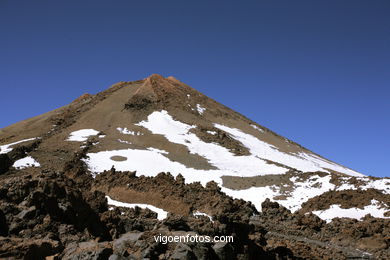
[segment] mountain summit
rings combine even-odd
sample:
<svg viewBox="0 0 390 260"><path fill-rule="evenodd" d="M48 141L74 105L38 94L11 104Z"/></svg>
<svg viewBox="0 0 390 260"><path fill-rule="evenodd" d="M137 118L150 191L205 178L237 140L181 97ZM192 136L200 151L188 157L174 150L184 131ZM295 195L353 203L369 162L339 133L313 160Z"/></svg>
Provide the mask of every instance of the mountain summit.
<svg viewBox="0 0 390 260"><path fill-rule="evenodd" d="M251 203L253 212L260 212L276 202L292 212L303 214L314 214L328 222L337 217L348 217L360 220L367 214L380 218L389 218L390 180L369 177L324 158L290 140L279 135L217 102L171 76L166 78L156 73L144 79L131 82L120 82L95 95L84 94L68 105L39 116L20 122L0 130L0 172L3 181L21 176L33 176L43 173L54 173L68 177L96 192L104 192L112 205L116 202L146 204L160 209L163 215L167 213L186 215L199 211L208 216L218 215L223 211L217 198L194 202L194 198L179 197L168 191L186 184L196 190L214 187L219 193ZM160 172L168 172L177 182L172 187L161 180ZM153 185L153 178L162 181L161 185ZM143 182L137 186L134 177Z"/></svg>

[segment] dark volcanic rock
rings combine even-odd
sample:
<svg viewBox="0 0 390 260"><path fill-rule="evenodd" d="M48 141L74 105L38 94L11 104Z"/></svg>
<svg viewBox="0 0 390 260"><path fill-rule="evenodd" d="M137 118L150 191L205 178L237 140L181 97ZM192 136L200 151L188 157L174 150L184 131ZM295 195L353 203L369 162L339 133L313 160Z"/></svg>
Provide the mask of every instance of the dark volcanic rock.
<svg viewBox="0 0 390 260"><path fill-rule="evenodd" d="M285 259L344 259L348 257L363 257L361 250L372 253L379 259L384 259L388 256L390 227L389 220L367 217L360 221L345 219L336 219L328 224L312 214L292 213L284 207L269 200L264 201L262 205L263 212L258 213L251 203L227 197L215 183L211 182L204 187L197 183L187 185L181 175L174 179L170 174L160 174L154 178L136 176L115 171L115 175L107 172L97 176L95 180L87 176L73 179L68 177L76 173L81 176L84 170L81 164L64 173L46 172L42 174L6 178L1 180L0 197L0 235L6 236L0 243L0 257L9 257L31 259L43 259L46 255L64 259L199 259ZM157 214L147 209L133 208L108 207L104 191L111 192L111 187L125 193L130 190L134 194L144 194L151 190L159 193L169 201L191 206L185 214L172 213L163 221L156 220ZM161 243L154 240L155 235L182 235L187 233L212 236L232 236L235 241L227 243ZM212 216L212 221L207 217L195 217L191 214L196 210L204 211Z"/></svg>
<svg viewBox="0 0 390 260"><path fill-rule="evenodd" d="M11 160L8 156L7 154L0 154L0 174L6 173L12 165L13 164Z"/></svg>
<svg viewBox="0 0 390 260"><path fill-rule="evenodd" d="M55 255L62 250L62 245L57 241L50 240L46 239L39 239L35 240L14 238L6 238L0 237L0 259L7 258L27 259L30 260L43 259L47 256Z"/></svg>
<svg viewBox="0 0 390 260"><path fill-rule="evenodd" d="M106 260L112 255L113 251L109 243L105 242L106 243L100 243L93 241L87 241L89 242L73 243L67 246L64 250L61 255L61 259L81 260Z"/></svg>
<svg viewBox="0 0 390 260"><path fill-rule="evenodd" d="M187 245L182 243L178 243L175 248L171 256L170 255L170 259L180 260L184 259L193 260L197 259L191 248Z"/></svg>
<svg viewBox="0 0 390 260"><path fill-rule="evenodd" d="M190 229L190 227L188 225L186 220L181 216L170 215L168 218L163 221L163 224L167 226L170 230L178 230L189 231Z"/></svg>
<svg viewBox="0 0 390 260"><path fill-rule="evenodd" d="M234 259L235 257L234 250L233 246L229 243L221 242L217 243L214 244L213 249L218 258L222 260Z"/></svg>
<svg viewBox="0 0 390 260"><path fill-rule="evenodd" d="M5 214L0 209L0 236L7 236L8 234L8 226Z"/></svg>

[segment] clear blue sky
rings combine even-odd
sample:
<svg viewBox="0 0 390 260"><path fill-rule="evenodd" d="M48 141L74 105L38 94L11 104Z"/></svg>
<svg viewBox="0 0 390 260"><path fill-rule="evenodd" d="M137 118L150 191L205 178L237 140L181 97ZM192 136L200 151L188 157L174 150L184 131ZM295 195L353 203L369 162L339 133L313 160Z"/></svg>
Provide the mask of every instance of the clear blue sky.
<svg viewBox="0 0 390 260"><path fill-rule="evenodd" d="M0 128L69 103L84 92L97 93L115 82L141 79L153 73L176 77L209 96L269 128L328 158L366 174L390 177L390 0L383 0L261 1L171 1L167 0L65 1L42 0L37 1L0 0L0 64L1 110Z"/></svg>

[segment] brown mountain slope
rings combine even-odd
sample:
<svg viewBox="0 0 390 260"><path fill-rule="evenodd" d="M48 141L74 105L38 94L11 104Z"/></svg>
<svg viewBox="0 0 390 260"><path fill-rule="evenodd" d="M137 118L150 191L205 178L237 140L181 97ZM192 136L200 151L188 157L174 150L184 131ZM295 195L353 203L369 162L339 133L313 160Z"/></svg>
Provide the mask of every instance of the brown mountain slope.
<svg viewBox="0 0 390 260"><path fill-rule="evenodd" d="M172 77L165 78L154 74L144 80L132 82L122 82L114 85L107 90L95 95L83 96L66 106L47 113L15 124L0 130L0 144L6 144L32 137L42 137L42 145L49 144L45 149L57 149L54 144L60 144L62 149L73 150L75 146L63 142L71 132L81 129L96 129L107 134L107 140L101 143L103 149L116 148L109 144L118 137L117 127L125 127L132 131L140 128L133 125L145 119L152 111L165 110L177 120L186 123L196 125L199 129L208 130L215 129L213 124L218 123L227 125L233 128L237 128L262 140L275 147L282 152L289 153L305 152L311 154L311 152L295 143L280 136L211 99ZM206 113L200 116L197 107L197 103L207 109ZM204 131L197 131L201 138ZM139 145L144 145L142 140ZM260 131L253 127L258 127Z"/></svg>
<svg viewBox="0 0 390 260"><path fill-rule="evenodd" d="M224 192L234 197L252 201L260 211L263 199L272 198L292 210L298 210L301 204L322 193L334 190L366 188L376 188L388 192L388 186L382 185L380 181L366 177L354 171L329 161L317 155L295 143L261 126L172 77L165 78L159 75L154 74L143 80L117 83L106 90L95 95L83 95L70 104L42 115L23 121L0 130L0 153L6 154L4 150L19 146L27 148L13 150L9 155L11 163L7 163L9 170L15 172L15 167L9 167L18 160L30 156L39 163L42 170L61 171L69 160L73 159L75 153L82 151L88 138L93 145L88 146L87 156L84 160L89 170L95 175L114 166L120 170L137 171L137 175L153 176L162 171L169 171L174 175L183 174L187 182L199 181L203 184L213 180L224 188ZM68 141L73 133L80 131L94 131L93 135L87 136L81 141ZM11 146L6 145L26 139L30 140ZM357 182L351 176L364 178Z"/></svg>
<svg viewBox="0 0 390 260"><path fill-rule="evenodd" d="M97 95L84 94L68 105L39 116L23 121L0 130L0 257L28 257L37 259L56 254L66 260L76 255L80 258L94 255L106 259L111 255L124 257L169 259L180 253L207 259L255 259L256 255L268 259L345 259L349 257L364 259L371 258L369 252L379 259L388 257L389 204L390 198L390 180L365 176L325 159L237 113L172 77L165 78L155 74L143 80L117 83ZM166 247L152 242L156 232L170 235L188 231L211 235L234 235L235 243L196 245L170 244ZM115 206L113 200L125 203L143 203L169 212L167 219L158 221L152 211ZM104 196L109 196L109 207ZM353 219L341 219L336 217L349 217Z"/></svg>

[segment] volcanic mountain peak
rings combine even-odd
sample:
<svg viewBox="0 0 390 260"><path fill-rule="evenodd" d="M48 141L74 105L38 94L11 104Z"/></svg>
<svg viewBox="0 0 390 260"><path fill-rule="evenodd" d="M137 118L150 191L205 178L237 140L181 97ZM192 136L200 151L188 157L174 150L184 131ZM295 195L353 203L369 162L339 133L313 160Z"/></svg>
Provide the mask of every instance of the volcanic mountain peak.
<svg viewBox="0 0 390 260"><path fill-rule="evenodd" d="M183 84L177 80L172 77L168 79L158 74L153 74L143 80L143 84L137 89L132 98L132 100L138 102L142 100L145 102L153 103L171 100L177 98L181 98L183 95Z"/></svg>
<svg viewBox="0 0 390 260"><path fill-rule="evenodd" d="M7 152L9 158L6 172L14 172L18 170L11 164L26 156L30 156L39 163L41 168L57 171L62 171L74 157L75 152L83 155L81 162L95 176L114 167L121 171L137 171L137 176L155 176L162 171L168 171L174 176L183 175L187 183L199 182L204 185L211 180L217 183L227 195L252 202L260 211L262 201L267 197L282 204L291 210L296 211L305 203L317 196L332 191L341 191L347 187L354 190L361 189L376 188L390 194L390 185L385 181L373 179L321 157L287 139L276 134L228 108L172 77L165 78L160 75L153 74L144 80L118 83L107 90L51 112L16 124L0 130L0 147ZM41 139L19 143L14 143L22 140L31 140L37 137Z"/></svg>
<svg viewBox="0 0 390 260"><path fill-rule="evenodd" d="M149 75L149 76L145 78L145 80L149 79L152 80L154 79L155 80L159 79L164 80L165 78L161 75L157 73L153 73Z"/></svg>
<svg viewBox="0 0 390 260"><path fill-rule="evenodd" d="M164 88L168 88L177 87L182 83L176 79L172 76L165 78L162 75L158 74L151 74L150 76L144 79L144 85L149 86ZM179 84L172 85L173 82L179 83Z"/></svg>

